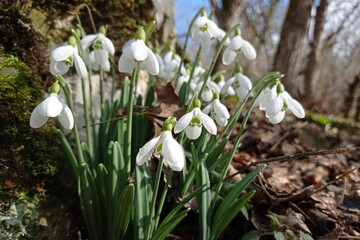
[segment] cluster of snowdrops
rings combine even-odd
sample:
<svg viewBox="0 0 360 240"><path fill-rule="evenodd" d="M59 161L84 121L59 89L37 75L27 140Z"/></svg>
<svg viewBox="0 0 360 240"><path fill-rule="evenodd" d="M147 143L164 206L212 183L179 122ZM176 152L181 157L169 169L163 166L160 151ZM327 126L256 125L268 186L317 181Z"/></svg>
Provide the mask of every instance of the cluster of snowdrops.
<svg viewBox="0 0 360 240"><path fill-rule="evenodd" d="M256 51L250 43L242 38L238 25L225 32L217 26L211 14L209 19L203 9L194 17L188 33L192 40L200 43L199 49L194 62L185 65L184 60L186 44L180 57L172 48L163 55L158 47L154 52L145 44L156 24L152 23L144 27L140 26L133 39L129 40L122 48L122 53L118 62L117 71L126 73L132 72L128 87L121 90L127 91L123 106L128 106L128 118L122 120L127 128L132 130L123 131L119 130L117 139L123 132L125 136L121 148L121 159L125 162L127 175L125 182L129 181L134 166L129 166L132 158L139 165L143 165L155 152L172 170L186 172L186 150L183 145L199 139L206 139L206 132L202 131L202 126L211 135L216 136L218 129L216 125L231 131L240 113L236 111L232 119L227 107L220 102L228 96L236 95L241 104L253 95L254 99L252 106L259 106L271 123L276 124L282 121L288 108L297 118L303 118L305 114L303 107L285 91L279 79L281 75L275 73L260 80L264 81L275 75L273 80L266 82L256 96L252 93L253 85L252 81L242 73L242 69L237 63L231 78L224 82L223 72L217 74L212 74L214 64L221 48L225 47L222 57L223 65L229 65L234 62L238 54L243 54L248 60L256 60ZM101 145L101 139L96 144L96 136L101 134L91 124L95 123L92 101L84 107L87 133L87 146L80 144L77 127L73 115L73 109L70 90L64 77L70 68L75 66L76 71L82 80L91 78L92 71L99 71L102 78L105 71L115 73L114 62L115 47L110 39L106 35L107 27L101 26L97 34L86 35L83 30L74 32L66 43L52 51L50 62L50 71L57 79L51 88L48 97L35 108L31 115L30 126L37 129L47 123L49 119L57 117L62 126L73 131L77 148L77 154L80 160L71 163L79 180L79 190L80 198L85 206L86 197L80 195L87 189L81 185L81 180L91 178L97 179L100 175L95 168L103 163L98 159L99 165L95 165L94 160L85 161L87 153L93 158L102 159L101 153L106 151L97 150L96 145ZM171 82L188 107L186 112L180 119L170 116L163 122L162 133L135 150L136 154L135 159L131 154L131 145L137 129L132 126L132 108L136 99L135 91L139 69L149 72L149 86L156 76L164 83ZM142 233L138 233L137 238L154 239L160 239L158 234L158 214L154 212L161 168L157 171L153 189L150 195L151 202L147 223ZM208 49L215 44L219 44L218 50L213 59L212 64L207 70L200 65L200 55L201 49ZM90 237L122 238L127 230L117 234L115 228L106 234L97 232L91 222L97 220L87 220L87 224ZM206 229L206 225L211 225L208 220L202 218L201 236L205 239L215 238L218 234ZM91 168L86 178L82 178L76 169L80 169L86 162L86 169ZM99 190L89 189L90 196L101 201ZM106 104L113 106L101 99L102 109L102 116L105 115ZM84 93L84 105L89 103L88 99L93 93ZM85 218L90 218L91 214L86 213L93 210L83 210ZM222 171L222 183L226 174L227 166ZM195 146L191 145L193 161L196 157L194 153ZM215 195L217 198L222 187L220 183ZM216 139L221 143L224 132ZM172 132L180 135L175 141ZM208 204L200 203L214 208L215 204ZM200 161L196 170L202 169ZM110 175L110 170L106 169L106 176ZM73 159L75 154L67 152ZM115 145L109 141L111 148ZM217 156L220 160L221 151ZM111 100L115 107L115 100ZM259 81L255 84L264 84ZM121 190L128 189L123 186ZM214 213L215 220L218 215ZM63 140L65 147L67 142ZM205 107L201 109L205 102ZM208 152L206 156L212 154Z"/></svg>

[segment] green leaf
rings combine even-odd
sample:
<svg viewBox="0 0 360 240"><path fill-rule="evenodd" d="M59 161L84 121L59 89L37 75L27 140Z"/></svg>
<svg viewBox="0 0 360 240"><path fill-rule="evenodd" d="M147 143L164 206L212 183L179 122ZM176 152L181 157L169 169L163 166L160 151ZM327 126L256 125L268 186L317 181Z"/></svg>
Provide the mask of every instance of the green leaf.
<svg viewBox="0 0 360 240"><path fill-rule="evenodd" d="M135 169L135 193L134 216L134 223L135 239L143 239L145 234L145 228L148 221L149 216L150 212L150 201L152 193L152 184L150 172L149 167L147 162L141 166L136 164Z"/></svg>
<svg viewBox="0 0 360 240"><path fill-rule="evenodd" d="M99 200L99 204L100 210L102 214L98 217L102 219L101 221L103 229L107 229L108 227L108 221L107 221L109 213L108 194L108 172L105 166L101 163L97 165L95 182L97 187Z"/></svg>
<svg viewBox="0 0 360 240"><path fill-rule="evenodd" d="M115 235L115 239L122 239L126 232L129 223L134 201L134 185L132 184L128 184L121 194L117 204L117 207L115 211L114 226Z"/></svg>
<svg viewBox="0 0 360 240"><path fill-rule="evenodd" d="M93 167L92 163L93 159L92 158L88 147L86 143L84 142L82 142L81 145L84 158L84 160L89 167L90 171L96 170Z"/></svg>
<svg viewBox="0 0 360 240"><path fill-rule="evenodd" d="M85 223L86 223L90 239L103 239L102 233L102 229L101 218L98 216L101 216L101 211L100 211L98 195L97 189L92 175L87 165L84 163L79 166L78 190L82 211L83 211Z"/></svg>
<svg viewBox="0 0 360 240"><path fill-rule="evenodd" d="M260 167L249 173L240 181L234 186L224 198L216 212L214 217L213 220L213 224L214 224L220 220L232 205L232 204L239 195L240 193L244 191L247 186L253 181L253 179L257 177L260 171L261 171L265 168L264 167ZM213 200L216 201L216 199Z"/></svg>
<svg viewBox="0 0 360 240"><path fill-rule="evenodd" d="M220 142L218 146L214 147L216 148L209 149L209 153L206 161L209 171L213 170L215 168L219 161L219 157L223 151L225 147L228 140L226 137L222 142ZM210 146L213 144L209 144Z"/></svg>
<svg viewBox="0 0 360 240"><path fill-rule="evenodd" d="M255 191L251 191L242 196L240 199L238 199L232 204L229 207L221 216L218 220L213 222L211 229L211 233L210 235L213 240L217 239L220 235L226 228L228 225L238 213L242 208L251 198L254 195Z"/></svg>
<svg viewBox="0 0 360 240"><path fill-rule="evenodd" d="M58 129L58 133L61 143L61 145L72 171L77 178L78 174L78 166L79 166L75 155L68 141L65 136L60 129L59 131Z"/></svg>
<svg viewBox="0 0 360 240"><path fill-rule="evenodd" d="M177 225L187 214L190 209L190 208L187 209L177 214L167 221L167 223L163 225L160 225L159 227L154 234L153 238L151 239L155 240L159 240L164 239L167 235L169 233L174 229Z"/></svg>
<svg viewBox="0 0 360 240"><path fill-rule="evenodd" d="M147 42L147 41L150 37L156 26L156 21L152 21L144 27L144 29L146 36L145 42Z"/></svg>
<svg viewBox="0 0 360 240"><path fill-rule="evenodd" d="M261 231L259 230L253 230L249 232L242 237L241 240L256 240L260 239L261 233Z"/></svg>
<svg viewBox="0 0 360 240"><path fill-rule="evenodd" d="M77 43L77 47L79 54L79 55L83 60L84 58L83 49L82 44L80 38L74 29L72 29L73 36L75 37Z"/></svg>
<svg viewBox="0 0 360 240"><path fill-rule="evenodd" d="M282 232L276 231L274 231L274 238L277 240L285 240L285 238Z"/></svg>
<svg viewBox="0 0 360 240"><path fill-rule="evenodd" d="M182 85L179 92L180 100L180 105L185 105L187 99L186 98L187 88L187 84L182 84Z"/></svg>

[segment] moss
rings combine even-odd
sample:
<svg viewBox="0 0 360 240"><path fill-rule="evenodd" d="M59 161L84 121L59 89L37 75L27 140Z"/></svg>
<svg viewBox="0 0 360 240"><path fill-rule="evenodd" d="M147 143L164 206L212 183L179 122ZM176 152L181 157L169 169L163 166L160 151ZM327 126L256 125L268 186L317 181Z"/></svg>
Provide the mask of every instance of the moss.
<svg viewBox="0 0 360 240"><path fill-rule="evenodd" d="M31 69L17 58L11 55L0 53L0 158L9 170L14 172L21 178L27 178L28 175L36 176L41 175L54 175L56 168L55 154L57 148L57 144L55 128L50 125L40 129L31 129L29 125L29 119L32 111L36 106L41 98L42 94L40 83L34 80Z"/></svg>

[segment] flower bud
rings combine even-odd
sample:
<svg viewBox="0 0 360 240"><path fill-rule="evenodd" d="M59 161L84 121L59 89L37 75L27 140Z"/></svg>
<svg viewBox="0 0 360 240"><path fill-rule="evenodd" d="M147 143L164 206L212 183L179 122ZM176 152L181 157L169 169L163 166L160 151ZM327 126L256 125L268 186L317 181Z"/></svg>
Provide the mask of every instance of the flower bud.
<svg viewBox="0 0 360 240"><path fill-rule="evenodd" d="M140 26L137 31L135 35L135 39L138 40L140 40L145 41L146 39L146 34L143 27L141 26Z"/></svg>
<svg viewBox="0 0 360 240"><path fill-rule="evenodd" d="M57 81L53 83L50 89L50 92L53 93L59 94L61 88L59 84L59 81Z"/></svg>
<svg viewBox="0 0 360 240"><path fill-rule="evenodd" d="M235 31L235 36L241 36L241 30L238 28L236 28Z"/></svg>
<svg viewBox="0 0 360 240"><path fill-rule="evenodd" d="M68 41L68 45L70 45L74 47L76 46L76 40L74 36L70 36L72 37L69 37Z"/></svg>
<svg viewBox="0 0 360 240"><path fill-rule="evenodd" d="M283 93L284 92L284 88L283 84L279 83L277 85L277 93L280 94L278 93Z"/></svg>
<svg viewBox="0 0 360 240"><path fill-rule="evenodd" d="M107 28L106 26L101 26L98 31L100 33L106 36Z"/></svg>

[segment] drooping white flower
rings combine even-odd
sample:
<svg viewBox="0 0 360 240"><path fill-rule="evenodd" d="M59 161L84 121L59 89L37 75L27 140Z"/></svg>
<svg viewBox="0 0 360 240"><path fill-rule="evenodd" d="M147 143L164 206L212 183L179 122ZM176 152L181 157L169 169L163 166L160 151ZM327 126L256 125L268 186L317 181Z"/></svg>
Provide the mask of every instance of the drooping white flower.
<svg viewBox="0 0 360 240"><path fill-rule="evenodd" d="M76 44L76 40L74 37L70 37L67 45L59 47L52 51L51 56L50 68L50 72L54 75L59 75L57 74L64 75L68 71L71 66L75 65L76 70L78 74L79 74L81 78L87 78L88 74L85 63L84 62L80 56L79 57L78 50Z"/></svg>
<svg viewBox="0 0 360 240"><path fill-rule="evenodd" d="M163 60L158 54L156 54L157 60L158 58L160 68L159 77L163 78L169 81L170 80L174 78L178 70L180 65L181 59L179 55L170 51L164 56ZM186 75L187 74L184 65L182 65L180 71L182 75Z"/></svg>
<svg viewBox="0 0 360 240"><path fill-rule="evenodd" d="M99 34L91 34L84 37L81 41L82 44L84 49L86 49L91 45L93 46L94 50L94 57L97 64L103 66L107 63L110 53L110 55L114 55L115 53L115 49L113 44L111 40L105 36L106 32L106 29L103 25L99 30Z"/></svg>
<svg viewBox="0 0 360 240"><path fill-rule="evenodd" d="M152 75L159 75L159 63L155 55L150 48L147 47L144 41L145 39L145 32L143 28L144 27L140 27L137 32L135 37L135 41L129 42L127 47L123 49L123 53L121 56L118 64L118 68L120 72L131 72L136 66L139 62L141 67L145 69Z"/></svg>
<svg viewBox="0 0 360 240"><path fill-rule="evenodd" d="M208 102L212 100L213 98L213 91L217 92L215 93L220 93L220 89L217 84L209 79L208 79L201 95L201 99L204 101ZM204 83L204 81L200 81L199 83L198 81L195 91L200 91Z"/></svg>
<svg viewBox="0 0 360 240"><path fill-rule="evenodd" d="M211 118L215 119L216 123L220 126L226 126L229 118L230 118L230 115L226 107L220 102L218 94L214 94L214 100L208 105L203 109L203 113L208 114L206 115L210 114Z"/></svg>
<svg viewBox="0 0 360 240"><path fill-rule="evenodd" d="M174 139L171 132L172 128L172 124L165 121L163 127L163 132L158 137L154 138L145 144L139 151L136 157L136 164L140 165L144 164L147 159L151 156L154 151L155 151L164 157L164 162L168 164L173 171L181 171L184 166L185 157L182 149L178 142Z"/></svg>
<svg viewBox="0 0 360 240"><path fill-rule="evenodd" d="M61 124L65 129L72 129L74 125L74 120L73 115L71 111L67 105L60 100L58 92L60 91L60 87L57 82L53 84L51 90L51 94L34 109L31 115L30 120L30 126L33 128L38 128L42 126L51 118L58 117Z"/></svg>
<svg viewBox="0 0 360 240"><path fill-rule="evenodd" d="M259 97L255 100L254 107L259 106L260 111L261 110L265 110L267 105L271 100L275 98L277 94L276 91L276 86L272 88L271 89L267 88L260 93Z"/></svg>
<svg viewBox="0 0 360 240"><path fill-rule="evenodd" d="M200 135L202 130L202 126L204 126L207 131L211 134L216 136L217 129L215 124L213 120L207 115L203 113L200 109L201 103L199 99L195 98L193 102L193 107L194 107L192 111L184 115L179 119L174 128L174 133L178 133L185 129L186 136L190 139L195 140L193 139L197 139Z"/></svg>
<svg viewBox="0 0 360 240"><path fill-rule="evenodd" d="M180 92L180 90L183 84L188 82L189 81L189 77L186 73L186 75L181 75L178 80L176 87L176 91L179 92Z"/></svg>
<svg viewBox="0 0 360 240"><path fill-rule="evenodd" d="M194 41L201 41L201 44L204 50L211 46L212 41L213 39L217 39L219 36L219 29L215 22L209 19L204 15L196 19L193 26L191 30L191 36Z"/></svg>
<svg viewBox="0 0 360 240"><path fill-rule="evenodd" d="M285 112L288 108L296 117L300 118L304 118L305 116L305 112L303 108L299 102L291 97L290 94L285 91L283 85L279 82L276 87L277 94L275 98L271 99L269 103L266 106L265 112L267 117L271 123L276 124L280 123L283 119L285 115Z"/></svg>
<svg viewBox="0 0 360 240"><path fill-rule="evenodd" d="M230 43L226 48L224 52L222 57L222 61L224 65L228 65L232 63L236 57L237 53L242 51L246 57L250 60L254 60L256 57L256 51L252 45L247 41L243 39L242 38L242 37L238 35L233 38L230 42Z"/></svg>
<svg viewBox="0 0 360 240"><path fill-rule="evenodd" d="M231 85L233 87L235 91L237 96L238 96L240 101L241 101L245 98L248 93L252 88L252 84L249 78L241 73L236 73L233 77L226 81L224 85L221 90L222 95L223 94L227 93L228 90Z"/></svg>
<svg viewBox="0 0 360 240"><path fill-rule="evenodd" d="M234 96L236 93L233 87L231 86L230 85L226 93L225 94L229 96ZM220 80L217 84L220 89L222 89L225 84L225 81L224 80Z"/></svg>
<svg viewBox="0 0 360 240"><path fill-rule="evenodd" d="M97 71L99 71L100 63L99 65L95 58L95 52L93 51L91 51L89 55L89 60L91 64L92 70ZM110 62L108 59L104 65L102 65L103 69L105 72L109 72L111 68L110 63Z"/></svg>

